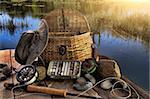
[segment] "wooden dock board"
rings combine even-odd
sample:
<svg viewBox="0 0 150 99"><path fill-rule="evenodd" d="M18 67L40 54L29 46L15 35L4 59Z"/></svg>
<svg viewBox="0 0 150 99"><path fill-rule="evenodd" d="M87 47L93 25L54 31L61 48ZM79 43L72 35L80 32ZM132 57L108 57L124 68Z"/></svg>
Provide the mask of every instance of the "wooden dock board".
<svg viewBox="0 0 150 99"><path fill-rule="evenodd" d="M18 99L35 99L33 98L40 99L68 99L73 98L71 99L76 99L76 97L70 96L64 97L66 98L58 96L53 96L45 94L33 93L24 92L23 94L15 98ZM79 91L77 91L72 88L72 84L73 84L72 80L54 81L56 80L48 79L50 80L46 80L47 85L50 87L55 88L66 89L70 92L75 93L82 93ZM11 50L11 53L10 50L2 50L4 51L0 51L0 63L5 63L9 65L10 67L11 65L11 63L13 67L17 68L21 65L15 61L14 56L14 50ZM91 90L87 93L85 94L88 95L93 96L98 95L102 96L105 99L115 99L110 94L110 90L107 90L107 91L100 88L101 87L96 86L95 88ZM12 82L11 78L7 79L6 81L0 82L0 99L13 99L13 95L9 90L5 90L5 87L4 89L3 84L6 82L10 82L10 83ZM137 90L140 95L140 99L147 99L149 98L149 94L147 92L140 89L138 90ZM134 83L127 79L127 78L123 80L128 81L129 84L132 84L132 86L137 88L137 86L133 85ZM12 64L11 62L10 59L10 58L12 59ZM14 80L16 83L16 81L14 76ZM85 99L83 98L77 98L80 99ZM135 98L134 98L132 99L137 99Z"/></svg>

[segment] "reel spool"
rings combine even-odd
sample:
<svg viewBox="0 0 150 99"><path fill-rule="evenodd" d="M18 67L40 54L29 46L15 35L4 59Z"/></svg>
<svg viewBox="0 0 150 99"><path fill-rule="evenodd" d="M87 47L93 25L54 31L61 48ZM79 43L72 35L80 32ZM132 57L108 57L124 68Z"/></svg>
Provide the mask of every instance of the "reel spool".
<svg viewBox="0 0 150 99"><path fill-rule="evenodd" d="M17 81L21 83L22 84L28 85L29 84L33 83L35 80L36 82L36 80L38 77L38 73L36 69L33 65L23 65L19 70L16 75L16 77Z"/></svg>

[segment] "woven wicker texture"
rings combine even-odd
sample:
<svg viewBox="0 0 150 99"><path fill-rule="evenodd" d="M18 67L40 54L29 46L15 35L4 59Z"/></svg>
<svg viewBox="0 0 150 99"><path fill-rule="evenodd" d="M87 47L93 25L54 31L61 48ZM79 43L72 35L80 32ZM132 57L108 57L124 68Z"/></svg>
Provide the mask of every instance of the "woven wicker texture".
<svg viewBox="0 0 150 99"><path fill-rule="evenodd" d="M48 62L51 60L79 60L81 61L87 58L91 58L92 56L92 50L91 46L93 42L92 41L90 34L90 29L86 19L83 15L76 11L69 10L63 9L58 9L51 12L45 17L43 18L47 21L49 28L49 39L48 44L45 50L41 55L46 62Z"/></svg>
<svg viewBox="0 0 150 99"><path fill-rule="evenodd" d="M59 9L55 10L51 12L45 17L44 16L45 21L46 19L49 26L49 31L52 32L65 32L63 31L72 32L81 32L81 33L90 31L90 29L89 24L88 24L86 19L85 16L84 16L80 13L78 11L66 9Z"/></svg>

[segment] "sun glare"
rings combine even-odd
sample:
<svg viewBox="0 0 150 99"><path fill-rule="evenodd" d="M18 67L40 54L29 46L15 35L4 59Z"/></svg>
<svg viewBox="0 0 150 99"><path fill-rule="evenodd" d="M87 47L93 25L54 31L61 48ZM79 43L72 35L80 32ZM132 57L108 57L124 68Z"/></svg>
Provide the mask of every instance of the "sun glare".
<svg viewBox="0 0 150 99"><path fill-rule="evenodd" d="M150 0L131 0L129 1L136 2L148 2Z"/></svg>
<svg viewBox="0 0 150 99"><path fill-rule="evenodd" d="M137 2L141 2L143 0L132 0L130 1Z"/></svg>
<svg viewBox="0 0 150 99"><path fill-rule="evenodd" d="M131 0L129 1L138 2L146 2L150 0Z"/></svg>
<svg viewBox="0 0 150 99"><path fill-rule="evenodd" d="M117 1L122 2L120 1L127 2L140 3L150 3L150 0L109 0L112 1Z"/></svg>

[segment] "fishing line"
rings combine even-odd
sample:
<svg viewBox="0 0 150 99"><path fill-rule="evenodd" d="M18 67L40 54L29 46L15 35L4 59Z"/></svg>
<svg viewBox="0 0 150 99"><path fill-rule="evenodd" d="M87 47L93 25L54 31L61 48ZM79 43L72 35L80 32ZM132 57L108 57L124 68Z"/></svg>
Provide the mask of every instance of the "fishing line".
<svg viewBox="0 0 150 99"><path fill-rule="evenodd" d="M105 81L106 80L114 80L112 79L116 80L120 80L118 81L117 82L113 84L112 89L110 92L111 94L113 92L114 93L115 88L114 88L116 84L120 82L124 83L127 88L128 86L129 95L126 97L131 97L131 87L136 94L137 95L137 99L141 99L139 97L139 95L135 89L133 87L123 80L119 78L115 77L109 77L104 79L103 79L99 81L94 85L88 89L82 92L75 97L79 97L79 96L84 94L95 87L96 86L101 83ZM115 94L118 98L119 97L119 99L124 99L124 97L122 97ZM126 89L124 88L123 88L121 89ZM125 97L125 99L126 99L126 98Z"/></svg>
<svg viewBox="0 0 150 99"><path fill-rule="evenodd" d="M125 81L125 82L124 81L122 82L122 81L118 81L116 82L112 85L112 90L109 92L112 93L113 96L115 96L116 98L119 98L119 99L126 99L132 96L131 95L133 95L131 94L131 90ZM123 89L123 90L128 92L128 95L127 96L119 96L115 93L115 90ZM127 87L128 88L128 90L126 88L115 88L115 87L118 83L124 83L125 84L125 87ZM127 85L127 86L126 85Z"/></svg>

